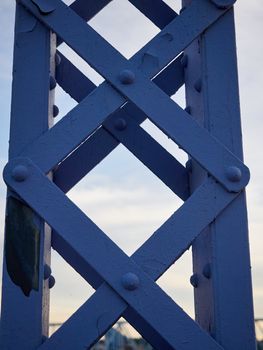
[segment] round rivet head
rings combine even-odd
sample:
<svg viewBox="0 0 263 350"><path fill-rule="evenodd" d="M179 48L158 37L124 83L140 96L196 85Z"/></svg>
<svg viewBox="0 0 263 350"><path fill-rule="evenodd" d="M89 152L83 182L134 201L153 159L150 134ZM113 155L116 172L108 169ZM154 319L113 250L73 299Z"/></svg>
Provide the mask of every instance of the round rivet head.
<svg viewBox="0 0 263 350"><path fill-rule="evenodd" d="M214 3L218 8L224 9L229 7L233 5L235 5L233 4L237 1L235 0L211 0L213 4Z"/></svg>
<svg viewBox="0 0 263 350"><path fill-rule="evenodd" d="M50 85L49 83L50 90L53 90L56 86L56 81L54 77L52 76L50 76Z"/></svg>
<svg viewBox="0 0 263 350"><path fill-rule="evenodd" d="M60 55L56 52L55 57L55 63L57 67L61 62L61 58Z"/></svg>
<svg viewBox="0 0 263 350"><path fill-rule="evenodd" d="M54 276L52 275L51 274L48 281L49 289L53 288L56 282Z"/></svg>
<svg viewBox="0 0 263 350"><path fill-rule="evenodd" d="M50 278L52 271L50 266L46 264L44 266L44 280L48 279L49 278Z"/></svg>
<svg viewBox="0 0 263 350"><path fill-rule="evenodd" d="M22 182L26 180L29 175L29 171L27 167L23 165L16 165L12 171L12 176L14 180L18 182Z"/></svg>
<svg viewBox="0 0 263 350"><path fill-rule="evenodd" d="M212 278L211 277L211 267L210 263L208 263L203 267L203 271L202 272L204 277L208 279Z"/></svg>
<svg viewBox="0 0 263 350"><path fill-rule="evenodd" d="M127 121L126 120L122 118L119 118L114 121L114 126L117 130L122 131L125 129L126 129L127 125Z"/></svg>
<svg viewBox="0 0 263 350"><path fill-rule="evenodd" d="M197 274L193 274L190 278L190 282L193 287L196 288L197 288L199 283L199 279Z"/></svg>
<svg viewBox="0 0 263 350"><path fill-rule="evenodd" d="M140 282L138 276L136 274L129 272L125 274L124 274L121 279L121 282L123 286L126 290L132 291L138 288Z"/></svg>
<svg viewBox="0 0 263 350"><path fill-rule="evenodd" d="M202 81L200 77L199 79L197 79L194 85L195 90L200 93L202 89Z"/></svg>
<svg viewBox="0 0 263 350"><path fill-rule="evenodd" d="M53 117L55 118L59 113L59 108L55 105L53 105Z"/></svg>
<svg viewBox="0 0 263 350"><path fill-rule="evenodd" d="M226 171L226 176L229 181L234 182L238 182L240 181L242 177L242 173L240 169L238 167L234 166L229 166Z"/></svg>
<svg viewBox="0 0 263 350"><path fill-rule="evenodd" d="M121 72L119 76L119 80L120 78L121 83L126 85L131 84L135 81L135 76L134 72L133 72L130 70L125 70L121 71Z"/></svg>

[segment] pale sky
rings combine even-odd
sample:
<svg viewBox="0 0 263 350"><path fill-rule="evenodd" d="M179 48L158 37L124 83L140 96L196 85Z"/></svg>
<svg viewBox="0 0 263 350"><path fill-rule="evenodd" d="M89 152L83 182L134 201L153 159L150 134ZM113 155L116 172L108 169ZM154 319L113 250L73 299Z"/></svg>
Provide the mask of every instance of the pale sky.
<svg viewBox="0 0 263 350"><path fill-rule="evenodd" d="M92 171L68 195L100 227L129 255L167 219L181 203L179 199L131 154L120 145L111 155ZM263 42L261 38L263 18L262 0L239 0L236 4L236 27L244 149L245 160L251 171L251 180L247 189L250 235L250 245L253 281L255 317L263 317L263 280L262 275L263 267L262 240L263 222L263 168L261 163L263 146L262 135L263 131L261 98L263 79L263 71L261 65L263 53ZM158 32L157 28L125 0L115 0L89 23L122 53L128 58ZM1 99L0 164L2 169L7 160L10 107L14 14L15 1L0 0L0 22L2 27L0 45L0 95ZM68 318L86 299L92 293L91 289L56 253L52 253L52 269L57 283L51 291L51 322L61 322ZM193 316L193 292L189 280L191 273L191 251L188 251L158 282L171 297L182 306L184 310ZM187 156L181 151L158 130L149 123L145 123L144 127L161 143L182 162L186 162ZM101 78L89 68L64 45L61 50L97 84L101 82ZM61 117L76 104L61 89L57 88L56 103L59 107ZM3 229L5 198L5 185L0 179L0 257L2 262ZM182 89L175 98L180 105L184 106L184 94ZM168 4L177 10L180 8L180 1L166 0Z"/></svg>

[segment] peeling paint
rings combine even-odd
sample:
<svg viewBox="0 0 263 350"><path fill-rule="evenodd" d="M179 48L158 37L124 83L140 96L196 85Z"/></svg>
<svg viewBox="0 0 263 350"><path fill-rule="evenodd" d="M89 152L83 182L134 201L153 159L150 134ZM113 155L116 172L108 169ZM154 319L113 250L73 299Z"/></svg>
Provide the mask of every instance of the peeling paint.
<svg viewBox="0 0 263 350"><path fill-rule="evenodd" d="M25 204L12 196L9 196L7 200L6 229L5 252L5 256L8 274L13 282L22 289L23 293L28 297L32 289L38 291L39 287L39 262L40 240L40 234L39 227L36 223L34 211Z"/></svg>

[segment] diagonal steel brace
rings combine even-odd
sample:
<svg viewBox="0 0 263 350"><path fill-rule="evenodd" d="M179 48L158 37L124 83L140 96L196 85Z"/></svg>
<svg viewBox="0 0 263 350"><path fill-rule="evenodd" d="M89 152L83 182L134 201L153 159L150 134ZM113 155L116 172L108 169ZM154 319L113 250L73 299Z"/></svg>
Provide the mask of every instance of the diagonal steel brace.
<svg viewBox="0 0 263 350"><path fill-rule="evenodd" d="M136 55L134 64L130 63L114 49L72 11L60 1L52 0L52 13L44 14L29 0L20 0L33 14L61 36L78 54L85 59L107 79L123 94L141 109L168 135L174 140L195 159L229 191L238 192L249 182L249 169L227 149L194 121L150 81L144 77L136 67ZM193 9L196 13L191 28L191 39L186 35L180 39L179 47L175 44L176 49L182 49L202 31L206 28L209 22L200 12L205 9L205 13L212 22L225 12L202 0L195 2L162 31L156 40L158 49L162 50L163 41L173 41L174 29L182 29L184 22ZM48 132L36 142L36 153L28 152L28 156L35 161L43 151L42 145L46 143L58 143L57 133L62 136L61 123ZM108 83L105 87L103 94L104 98L111 97L111 105L115 109L125 102L122 96L115 93ZM61 143L57 156L53 153L57 163L63 158L62 153L66 156L65 151L69 153L72 149L67 146L68 138L61 138ZM128 71L136 76L136 84L126 84L121 81L120 74ZM96 117L93 128L101 124L102 120ZM160 112L166 110L166 119L161 118ZM85 44L89 39L94 45L88 48ZM214 154L213 158L207 156L207 149ZM92 94L91 103L96 103L96 98ZM103 112L110 106L107 100L107 106L103 106ZM193 30L195 22L198 29ZM68 23L72 26L66 30ZM110 58L105 61L103 57ZM166 30L170 27L170 33ZM114 111L108 111L108 115ZM84 139L78 139L79 143ZM82 117L77 115L78 120ZM71 136L74 132L72 127Z"/></svg>
<svg viewBox="0 0 263 350"><path fill-rule="evenodd" d="M177 346L182 340L178 334L174 340L174 335L171 335L169 330L161 330L165 334L160 334L157 326L162 316L163 310L168 313L171 320L175 317L174 322L179 322L181 326L186 329L190 327L197 340L209 348L214 349L221 348L211 338L200 330L198 326L179 310L175 303L171 302L156 285L152 284L151 279L130 259L112 242L77 208L66 197L57 187L28 160L24 159L17 159L11 161L5 169L4 177L8 185L15 191L59 233L62 239L61 244L68 244L74 248L87 262L94 266L94 268L102 277L130 306L134 311L139 314L142 321L150 324L161 337L164 340L173 347ZM125 273L131 271L139 277L140 283L140 288L133 294L124 290L120 287L120 283ZM149 312L149 301L153 305L157 297L161 304L156 309L158 317ZM233 199L237 195L231 194L227 196L220 186L224 198ZM97 259L98 252L103 255L104 259ZM165 232L171 233L171 229L166 228ZM217 214L212 210L213 216ZM213 184L212 178L209 183ZM144 288L147 293L143 292ZM89 234L85 234L86 230Z"/></svg>

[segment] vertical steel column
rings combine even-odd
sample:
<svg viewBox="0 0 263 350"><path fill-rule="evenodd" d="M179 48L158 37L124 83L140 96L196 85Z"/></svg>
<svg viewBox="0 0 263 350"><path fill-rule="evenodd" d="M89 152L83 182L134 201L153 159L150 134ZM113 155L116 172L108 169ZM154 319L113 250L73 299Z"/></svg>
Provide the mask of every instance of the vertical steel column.
<svg viewBox="0 0 263 350"><path fill-rule="evenodd" d="M243 190L249 179L249 171L228 149L242 159L242 147L235 46L233 10L228 8L235 0L197 0L180 16L172 15L173 21L128 62L89 26L71 11L62 1L20 0L29 12L17 5L9 162L5 168L4 179L8 186L2 304L1 350L26 350L67 348L82 349L93 344L123 315L157 349L222 349L232 349L255 350L255 344L245 194L226 192ZM133 140L134 135L147 151L143 154L137 151L138 158L149 165L151 170L164 181L170 173L182 174L182 190L186 203L175 213L129 258L45 176L93 134L99 148L108 133L134 150L139 148ZM56 38L42 23L52 29L107 80L68 114L49 132L54 112L53 97ZM83 277L97 289L93 296L49 339L41 345L48 332L50 266L50 229L41 218L45 219L54 229L53 246ZM193 256L194 274L190 280L195 288L195 308L197 322L215 338L217 343L187 315L154 283L189 246L207 224L211 225L193 242ZM148 79L160 72L189 44L181 63L185 69L187 115ZM144 114L196 159L185 169L141 129L137 123ZM95 149L94 166L114 148L116 143L106 141L106 151L102 154ZM168 160L163 173L158 170L161 163L155 163L153 155ZM191 193L198 189L190 199L188 191L188 170L190 174ZM81 158L75 157L70 171L75 171ZM188 6L193 0L183 0L183 5ZM147 61L152 52L157 59ZM76 6L80 9L84 3L78 1ZM137 122L132 122L133 114L137 115ZM127 105L132 112L126 117ZM214 138L202 128L206 127ZM31 207L42 217L36 216ZM150 1L145 9L151 9ZM141 74L136 65L146 74ZM217 139L226 145L226 150Z"/></svg>
<svg viewBox="0 0 263 350"><path fill-rule="evenodd" d="M49 279L44 277L44 264L50 265L50 228L35 214L17 198L11 197L9 191L8 196L8 202L13 204L13 208L18 205L20 209L19 223L13 209L11 213L7 207L7 219L18 227L16 231L11 223L11 232L6 229L5 240L5 248L3 268L2 302L1 319L1 350L11 350L15 349L28 350L36 349L42 342L44 337L48 335L49 313ZM13 71L13 86L10 137L9 159L17 157L26 146L48 129L52 122L53 116L53 94L50 90L50 75L54 74L54 62L55 36L51 35L50 31L25 10L22 6L18 4L16 10L15 41ZM25 249L28 241L33 239L26 230L30 227L34 227L34 236L36 248L35 252L37 256L31 256L35 264L34 288L39 291L31 290L30 295L26 296L21 289L13 281L25 283L28 272L23 264L23 260L16 255L17 250L14 241L20 237L22 230L26 231L25 236L28 240L23 249ZM30 283L23 288L28 292ZM11 276L9 270L13 271Z"/></svg>
<svg viewBox="0 0 263 350"><path fill-rule="evenodd" d="M248 227L245 194L244 190L235 201L231 203L195 241L193 245L193 274L191 281L194 287L196 321L205 329L227 350L240 349L246 350L255 349L255 337L253 325L253 313L248 234ZM231 9L185 50L185 79L187 110L189 114L208 130L242 160L242 142L239 103L234 21L233 9ZM190 173L192 191L208 176L196 163L191 161ZM187 6L191 1L185 0L182 5ZM211 150L207 149L208 156Z"/></svg>

